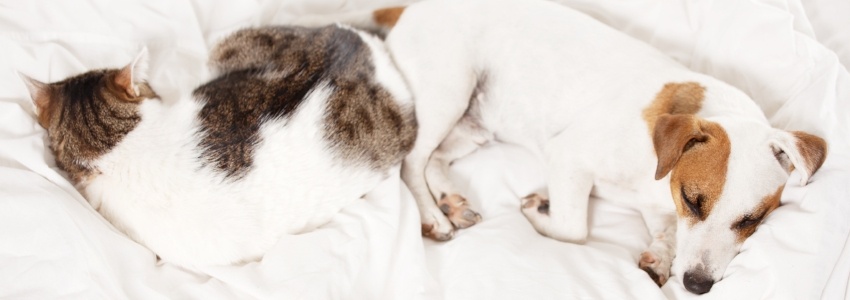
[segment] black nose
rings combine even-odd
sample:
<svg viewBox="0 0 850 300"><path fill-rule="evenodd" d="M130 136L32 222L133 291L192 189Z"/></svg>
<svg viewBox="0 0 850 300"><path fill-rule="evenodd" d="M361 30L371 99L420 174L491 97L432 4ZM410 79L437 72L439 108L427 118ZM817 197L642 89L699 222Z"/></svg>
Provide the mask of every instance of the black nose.
<svg viewBox="0 0 850 300"><path fill-rule="evenodd" d="M711 277L701 272L688 271L684 273L683 283L686 289L691 292L695 294L703 294L709 292L714 283L714 281Z"/></svg>

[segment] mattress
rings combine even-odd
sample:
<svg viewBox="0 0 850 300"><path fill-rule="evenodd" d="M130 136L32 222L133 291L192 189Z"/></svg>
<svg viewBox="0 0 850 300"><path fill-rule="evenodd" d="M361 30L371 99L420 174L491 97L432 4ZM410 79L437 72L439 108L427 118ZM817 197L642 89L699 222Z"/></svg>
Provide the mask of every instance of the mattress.
<svg viewBox="0 0 850 300"><path fill-rule="evenodd" d="M53 1L0 1L0 221L0 298L19 299L623 299L693 298L674 277L659 289L635 263L650 239L638 212L614 205L607 199L592 199L590 207L590 239L584 246L560 242L538 235L519 210L520 197L545 185L541 162L521 148L494 142L453 164L451 176L483 218L480 224L458 232L453 240L441 243L422 238L414 200L398 176L391 176L366 197L337 214L331 222L312 232L283 238L261 261L235 266L186 269L158 261L153 253L121 234L92 209L55 164L46 144L46 133L36 122L27 91L16 70L43 81L55 81L90 69L124 66L144 44L151 52L150 83L164 99L197 86L206 74L206 53L219 38L243 26L282 24L299 15L367 9L405 3L391 0L194 1L141 0L115 1L85 0ZM843 29L850 28L850 11L833 9L828 0L737 0L675 1L559 0L625 33L649 43L690 68L722 79L751 95L776 128L808 131L825 137L830 144L828 160L807 186L800 187L798 174L793 173L782 196L782 204L746 243L723 277L704 298L830 299L847 298L850 279L850 138L850 78L847 71L849 42Z"/></svg>

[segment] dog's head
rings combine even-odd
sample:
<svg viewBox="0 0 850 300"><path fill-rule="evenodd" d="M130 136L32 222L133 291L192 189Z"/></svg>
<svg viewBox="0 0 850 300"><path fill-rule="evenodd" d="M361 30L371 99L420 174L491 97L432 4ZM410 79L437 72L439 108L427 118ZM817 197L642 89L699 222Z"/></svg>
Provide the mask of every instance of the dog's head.
<svg viewBox="0 0 850 300"><path fill-rule="evenodd" d="M682 277L684 286L693 293L701 294L709 291L713 284L721 278L728 264L739 251L742 244L780 203L780 197L791 172L796 169L801 172L801 184L805 184L825 161L827 145L823 139L803 132L790 132L772 128L760 122L744 121L737 118L703 119L693 114L660 114L655 122L653 140L658 160L656 180L670 175L670 186L678 217L676 254L673 272Z"/></svg>

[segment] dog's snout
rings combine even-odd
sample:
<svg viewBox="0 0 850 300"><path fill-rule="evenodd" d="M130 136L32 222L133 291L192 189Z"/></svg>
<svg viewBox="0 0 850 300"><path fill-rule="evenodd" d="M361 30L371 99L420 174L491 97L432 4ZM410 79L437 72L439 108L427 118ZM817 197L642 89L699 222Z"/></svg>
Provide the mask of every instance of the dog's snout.
<svg viewBox="0 0 850 300"><path fill-rule="evenodd" d="M688 271L684 273L683 283L686 289L691 292L695 294L703 294L709 292L715 281L708 275L701 272L692 271Z"/></svg>

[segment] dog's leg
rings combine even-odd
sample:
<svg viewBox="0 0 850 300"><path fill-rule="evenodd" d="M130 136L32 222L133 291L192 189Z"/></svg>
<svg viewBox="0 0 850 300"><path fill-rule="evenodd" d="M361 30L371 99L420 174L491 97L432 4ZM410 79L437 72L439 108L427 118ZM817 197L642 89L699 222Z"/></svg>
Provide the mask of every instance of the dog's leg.
<svg viewBox="0 0 850 300"><path fill-rule="evenodd" d="M648 209L644 209L641 213L652 237L652 240L649 246L641 255L639 263L639 267L648 273L649 275L660 287L669 279L671 267L675 252L676 217L672 214L659 212Z"/></svg>
<svg viewBox="0 0 850 300"><path fill-rule="evenodd" d="M585 243L588 233L587 221L589 197L593 184L593 175L581 168L580 160L570 155L565 143L570 141L565 136L554 138L547 147L547 155L548 191L550 198L537 194L530 195L522 199L522 212L538 232L546 236L562 241L578 243Z"/></svg>
<svg viewBox="0 0 850 300"><path fill-rule="evenodd" d="M448 177L450 164L454 161L472 153L482 145L492 139L492 135L481 127L471 118L467 116L460 121L432 155L426 169L426 179L431 193L437 201L438 206L454 225L458 229L470 227L481 220L481 216L470 208L468 202L458 191Z"/></svg>
<svg viewBox="0 0 850 300"><path fill-rule="evenodd" d="M593 181L575 178L571 183L565 184L570 186L554 187L550 182L549 191L552 196L552 200L541 194L534 193L523 198L521 209L523 213L536 230L543 235L560 241L576 243L585 243L588 234L587 221L588 198Z"/></svg>
<svg viewBox="0 0 850 300"><path fill-rule="evenodd" d="M441 80L451 80L438 76L436 78L428 76L427 78L438 81L430 84L423 79L415 82L428 88L415 95L416 101L416 114L419 127L415 144L409 155L405 157L402 167L402 178L410 189L418 205L422 224L422 235L438 240L447 240L452 238L454 231L454 227L452 223L438 206L429 188L429 183L426 177L426 168L434 152L462 117L468 106L470 97L475 84L474 77L469 77L470 81L465 86L462 80L444 84ZM433 88L443 86L454 87L454 90L446 88ZM446 178L445 174L436 177Z"/></svg>
<svg viewBox="0 0 850 300"><path fill-rule="evenodd" d="M402 178L412 193L417 204L420 215L421 226L423 236L442 241L451 239L454 233L454 228L451 222L443 212L438 207L428 188L424 172L431 153L432 152L424 150L416 151L414 150L406 157L402 166ZM420 144L419 140L415 143Z"/></svg>
<svg viewBox="0 0 850 300"><path fill-rule="evenodd" d="M396 28L387 37L385 42L399 69L404 76L413 95L418 126L417 136L413 149L405 158L402 167L402 178L413 194L420 210L423 235L439 240L446 240L452 237L455 228L439 208L429 189L425 171L433 152L437 149L465 113L470 103L470 99L479 80L479 75L473 65L466 40L462 35L456 34L439 35L437 42L423 42L417 30L402 26Z"/></svg>
<svg viewBox="0 0 850 300"><path fill-rule="evenodd" d="M451 222L447 217L437 206L428 189L427 182L425 178L424 170L430 155L427 151L411 152L406 158L402 166L402 178L412 193L417 204L420 215L421 226L423 235L436 240L448 240L452 238L454 232L454 228Z"/></svg>

